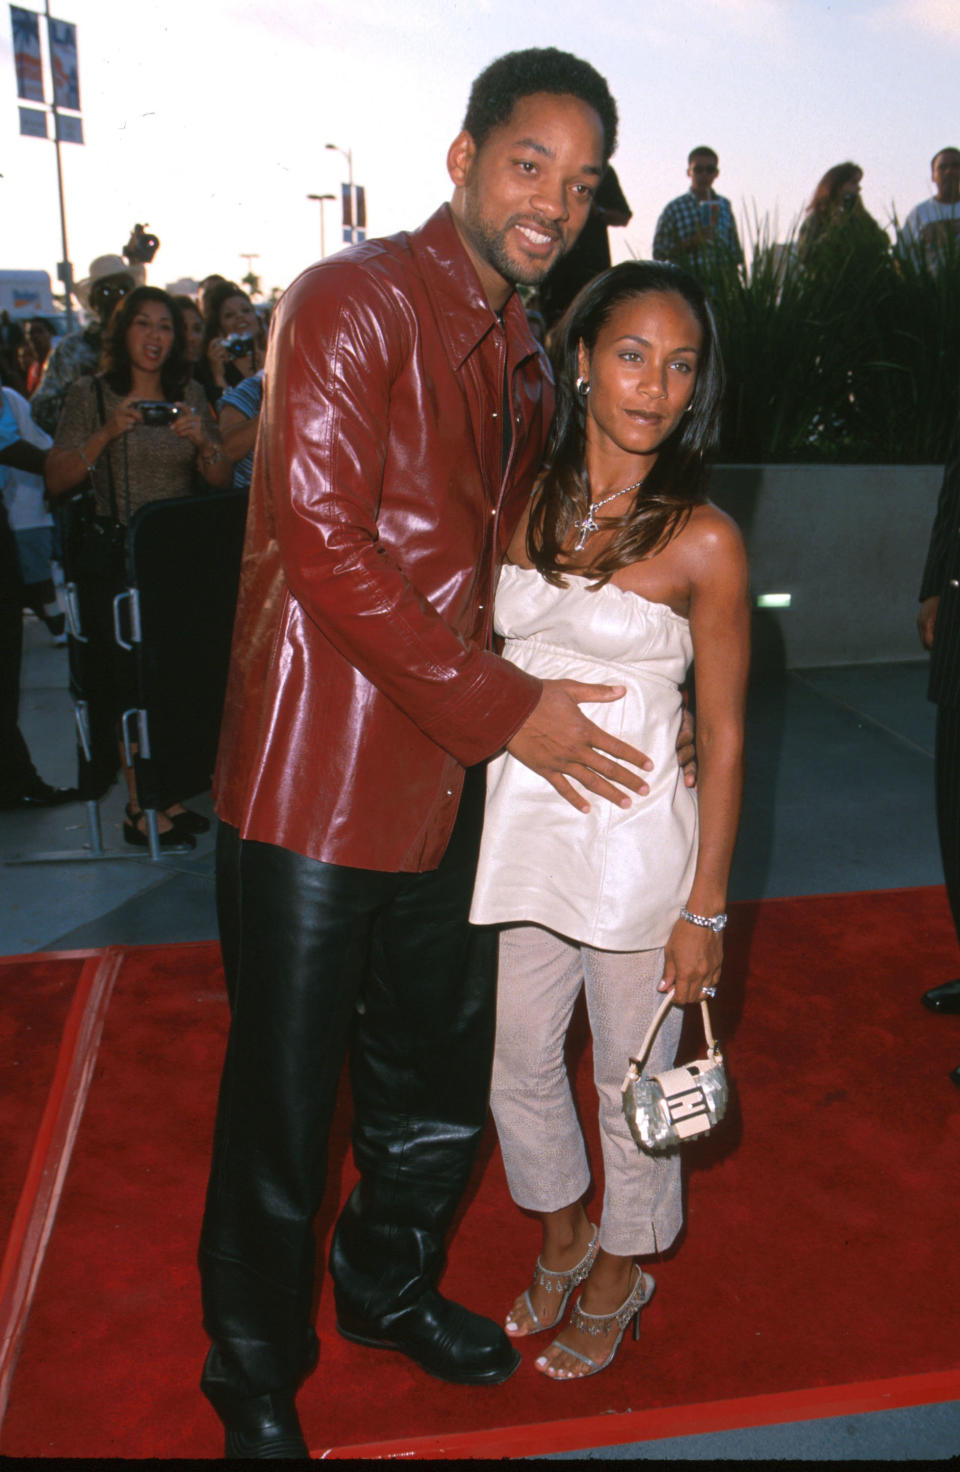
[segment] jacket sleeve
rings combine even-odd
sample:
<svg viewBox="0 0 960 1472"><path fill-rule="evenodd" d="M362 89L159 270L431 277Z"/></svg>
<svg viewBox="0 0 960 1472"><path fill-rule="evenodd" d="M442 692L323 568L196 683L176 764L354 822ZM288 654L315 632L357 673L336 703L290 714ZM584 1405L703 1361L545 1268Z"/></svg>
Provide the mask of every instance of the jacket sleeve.
<svg viewBox="0 0 960 1472"><path fill-rule="evenodd" d="M921 601L942 593L947 574L948 559L951 542L960 535L960 420L952 435L921 585L919 597Z"/></svg>
<svg viewBox="0 0 960 1472"><path fill-rule="evenodd" d="M320 271L319 283L304 302L283 303L265 375L265 409L273 524L286 582L295 599L347 661L394 702L427 735L464 765L474 764L502 748L538 702L540 683L467 639L447 623L382 544L377 523L390 432L392 383L416 346L416 329L408 302L354 263L334 264ZM409 467L408 473L427 486L431 468L429 463ZM443 489L431 486L425 492L435 504Z"/></svg>

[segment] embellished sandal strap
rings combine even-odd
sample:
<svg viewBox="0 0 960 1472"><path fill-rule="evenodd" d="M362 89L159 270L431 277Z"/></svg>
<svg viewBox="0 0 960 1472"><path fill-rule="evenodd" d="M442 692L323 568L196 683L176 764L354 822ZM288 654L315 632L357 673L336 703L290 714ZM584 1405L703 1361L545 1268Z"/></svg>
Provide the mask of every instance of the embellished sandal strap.
<svg viewBox="0 0 960 1472"><path fill-rule="evenodd" d="M600 1365L586 1355L568 1346L558 1339L554 1341L554 1345L565 1353L587 1365L593 1371L600 1369Z"/></svg>
<svg viewBox="0 0 960 1472"><path fill-rule="evenodd" d="M584 1281L590 1273L599 1248L599 1237L598 1228L594 1226L591 1241L583 1258L571 1269L564 1271L547 1269L538 1256L533 1275L533 1285L541 1287L547 1292L567 1293L574 1286Z"/></svg>
<svg viewBox="0 0 960 1472"><path fill-rule="evenodd" d="M572 1327L593 1336L597 1336L610 1332L615 1326L623 1331L634 1316L647 1302L653 1291L653 1280L645 1276L638 1267L639 1279L625 1302L615 1311L606 1315L592 1315L581 1309L579 1299L572 1310L570 1322Z"/></svg>
<svg viewBox="0 0 960 1472"><path fill-rule="evenodd" d="M539 1332L544 1328L533 1306L529 1290L525 1290L524 1295L524 1301L535 1332Z"/></svg>

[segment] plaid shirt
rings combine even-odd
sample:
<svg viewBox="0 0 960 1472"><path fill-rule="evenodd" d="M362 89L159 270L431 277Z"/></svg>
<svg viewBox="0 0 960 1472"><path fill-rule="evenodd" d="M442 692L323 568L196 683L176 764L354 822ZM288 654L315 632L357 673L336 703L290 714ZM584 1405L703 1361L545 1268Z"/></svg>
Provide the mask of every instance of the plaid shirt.
<svg viewBox="0 0 960 1472"><path fill-rule="evenodd" d="M653 245L653 259L669 261L685 267L706 265L709 255L713 254L737 264L743 263L743 255L731 207L729 201L711 190L710 201L719 207L712 242L684 247L683 240L700 235L702 227L700 202L691 190L667 204L657 222Z"/></svg>
<svg viewBox="0 0 960 1472"><path fill-rule="evenodd" d="M50 356L43 377L30 402L32 418L37 425L51 436L55 435L60 414L67 391L77 378L95 373L99 364L101 349L101 330L99 322L69 334L60 340Z"/></svg>

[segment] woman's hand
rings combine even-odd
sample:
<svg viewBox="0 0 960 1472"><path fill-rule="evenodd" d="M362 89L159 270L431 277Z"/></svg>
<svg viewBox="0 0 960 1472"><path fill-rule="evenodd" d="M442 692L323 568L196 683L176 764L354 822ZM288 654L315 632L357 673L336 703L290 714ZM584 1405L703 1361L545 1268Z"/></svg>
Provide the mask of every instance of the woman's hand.
<svg viewBox="0 0 960 1472"><path fill-rule="evenodd" d="M665 948L664 976L657 989L663 993L674 988L676 1005L686 1005L702 1001L704 987L716 987L719 981L723 955L722 936L707 928L694 925L680 917L677 921Z"/></svg>
<svg viewBox="0 0 960 1472"><path fill-rule="evenodd" d="M213 379L216 385L222 389L226 387L226 364L228 360L228 356L224 347L222 338L218 337L211 340L208 346L206 355Z"/></svg>
<svg viewBox="0 0 960 1472"><path fill-rule="evenodd" d="M142 422L142 416L139 410L135 407L139 396L130 394L119 403L111 416L106 422L104 428L109 440L118 439L136 425Z"/></svg>
<svg viewBox="0 0 960 1472"><path fill-rule="evenodd" d="M928 651L933 649L935 628L940 599L940 595L934 595L924 600L920 605L917 620L918 630L923 647Z"/></svg>
<svg viewBox="0 0 960 1472"><path fill-rule="evenodd" d="M180 437L189 439L200 453L211 453L216 447L207 435L202 416L186 402L178 401L175 406L180 412L170 425L172 432Z"/></svg>

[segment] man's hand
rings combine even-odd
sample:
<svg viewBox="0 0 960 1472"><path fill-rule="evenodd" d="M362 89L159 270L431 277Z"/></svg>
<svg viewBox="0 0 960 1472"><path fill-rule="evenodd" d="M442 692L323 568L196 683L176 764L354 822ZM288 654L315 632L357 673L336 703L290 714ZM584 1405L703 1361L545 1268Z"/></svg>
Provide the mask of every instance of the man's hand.
<svg viewBox="0 0 960 1472"><path fill-rule="evenodd" d="M931 650L933 646L935 626L940 599L939 595L934 595L921 602L918 613L917 622L921 641L925 649Z"/></svg>
<svg viewBox="0 0 960 1472"><path fill-rule="evenodd" d="M695 788L697 780L697 768L695 738L695 724L694 717L686 703L683 708L682 720L678 733L676 746L678 763L683 770L684 781L687 788Z"/></svg>
<svg viewBox="0 0 960 1472"><path fill-rule="evenodd" d="M624 687L588 684L566 679L544 681L540 701L506 747L509 753L546 779L565 800L582 812L589 812L590 805L568 780L572 776L586 789L621 807L630 807L630 799L613 782L644 796L650 789L640 776L609 758L613 756L649 772L654 764L644 753L602 730L579 710L579 703L609 702L623 697Z"/></svg>

